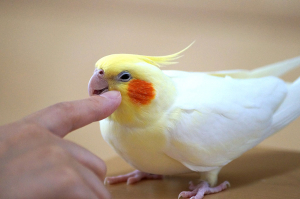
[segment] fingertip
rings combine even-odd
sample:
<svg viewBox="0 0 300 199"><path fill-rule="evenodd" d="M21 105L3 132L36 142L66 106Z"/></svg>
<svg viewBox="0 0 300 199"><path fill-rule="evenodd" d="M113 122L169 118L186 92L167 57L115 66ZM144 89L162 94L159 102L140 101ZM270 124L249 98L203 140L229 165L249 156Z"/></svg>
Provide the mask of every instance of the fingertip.
<svg viewBox="0 0 300 199"><path fill-rule="evenodd" d="M118 91L108 91L110 92L106 92L103 94L99 96L102 97L103 97L109 100L109 104L110 102L112 106L116 108L115 109L120 105L122 98L121 93Z"/></svg>
<svg viewBox="0 0 300 199"><path fill-rule="evenodd" d="M105 118L112 114L118 107L120 104L122 99L121 95L119 91L110 91L100 95L95 95L90 98L96 102L94 103L96 103L94 108L99 112L97 120L100 120Z"/></svg>
<svg viewBox="0 0 300 199"><path fill-rule="evenodd" d="M100 100L100 102L102 105L105 101L107 107L108 106L111 107L115 109L120 105L122 99L121 94L119 91L110 91L106 92L100 95L95 95L91 97L93 98L97 98L95 99ZM103 100L104 98L104 102Z"/></svg>

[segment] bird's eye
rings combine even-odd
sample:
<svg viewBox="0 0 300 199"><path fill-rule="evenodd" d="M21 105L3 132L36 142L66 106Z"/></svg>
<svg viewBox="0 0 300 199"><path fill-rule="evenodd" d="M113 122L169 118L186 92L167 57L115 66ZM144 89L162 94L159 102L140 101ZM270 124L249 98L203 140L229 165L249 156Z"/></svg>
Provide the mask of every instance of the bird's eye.
<svg viewBox="0 0 300 199"><path fill-rule="evenodd" d="M117 77L119 81L126 82L130 81L132 78L130 73L126 71L122 71L124 72L119 73Z"/></svg>

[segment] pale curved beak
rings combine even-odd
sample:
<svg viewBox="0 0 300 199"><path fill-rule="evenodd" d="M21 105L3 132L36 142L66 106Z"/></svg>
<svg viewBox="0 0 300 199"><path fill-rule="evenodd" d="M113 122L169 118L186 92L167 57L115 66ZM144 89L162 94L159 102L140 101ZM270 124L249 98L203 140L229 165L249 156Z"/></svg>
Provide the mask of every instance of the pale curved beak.
<svg viewBox="0 0 300 199"><path fill-rule="evenodd" d="M88 91L90 96L95 95L100 95L105 92L107 92L109 87L108 83L104 77L104 70L100 69L95 69L94 73L89 82L88 87Z"/></svg>

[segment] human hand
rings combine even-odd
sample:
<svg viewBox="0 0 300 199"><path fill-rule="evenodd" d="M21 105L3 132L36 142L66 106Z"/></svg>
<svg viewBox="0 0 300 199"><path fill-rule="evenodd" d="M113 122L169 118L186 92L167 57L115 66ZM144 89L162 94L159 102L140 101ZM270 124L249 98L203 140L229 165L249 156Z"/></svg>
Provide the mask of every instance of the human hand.
<svg viewBox="0 0 300 199"><path fill-rule="evenodd" d="M20 199L24 198L38 199L42 198L53 199L57 199L61 198L66 199L88 199L110 198L110 195L103 185L103 181L106 173L106 167L103 161L87 150L72 142L62 139L65 135L74 130L84 126L92 122L103 119L111 114L117 108L121 101L121 96L119 92L111 91L99 96L94 96L87 99L76 101L59 103L30 115L19 121L6 125L0 127L0 198L9 198Z"/></svg>

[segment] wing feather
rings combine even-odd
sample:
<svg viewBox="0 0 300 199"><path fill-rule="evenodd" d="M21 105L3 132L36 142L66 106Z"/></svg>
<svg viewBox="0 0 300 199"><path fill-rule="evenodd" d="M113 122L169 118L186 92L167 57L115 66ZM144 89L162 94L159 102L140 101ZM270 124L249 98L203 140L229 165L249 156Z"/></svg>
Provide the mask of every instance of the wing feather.
<svg viewBox="0 0 300 199"><path fill-rule="evenodd" d="M177 99L172 109L181 113L177 120L174 124L174 128L168 131L169 139L169 144L166 148L165 153L175 159L179 161L192 170L197 171L207 171L225 165L246 151L258 144L262 139L270 130L273 115L286 96L287 90L285 82L275 77L268 77L249 79L234 79L228 76L222 77L213 76L203 73L193 73L178 71L164 71L173 81L177 90Z"/></svg>

